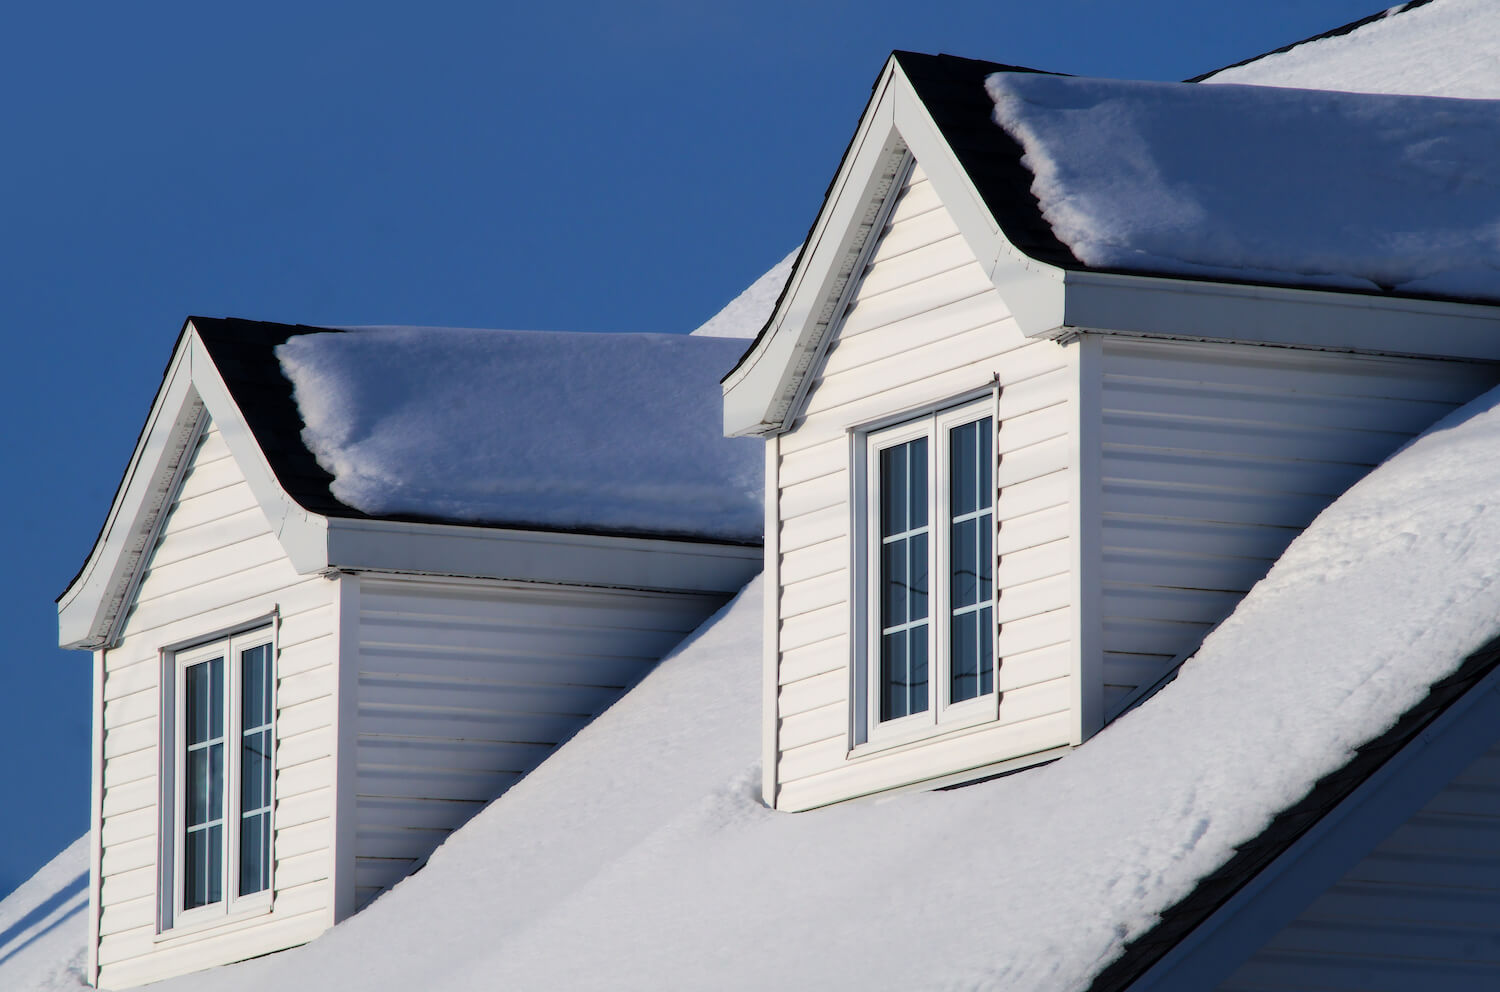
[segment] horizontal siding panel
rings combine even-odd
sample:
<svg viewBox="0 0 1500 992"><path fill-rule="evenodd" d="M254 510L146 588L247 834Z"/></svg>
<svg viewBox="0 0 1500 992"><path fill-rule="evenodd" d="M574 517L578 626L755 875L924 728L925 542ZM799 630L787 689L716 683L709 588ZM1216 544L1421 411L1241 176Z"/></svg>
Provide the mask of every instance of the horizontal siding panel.
<svg viewBox="0 0 1500 992"><path fill-rule="evenodd" d="M807 745L836 738L844 742L848 728L848 707L842 702L782 718L779 724L779 742L781 747L788 751Z"/></svg>
<svg viewBox="0 0 1500 992"><path fill-rule="evenodd" d="M106 788L115 788L146 779L154 780L158 769L157 749L153 747L140 750L105 762L104 773L104 784Z"/></svg>
<svg viewBox="0 0 1500 992"><path fill-rule="evenodd" d="M150 939L150 931L116 935L100 945L100 987L123 988L231 962L249 959L307 942L327 929L329 922L326 911L320 909L295 915L273 913L229 932L215 933L200 940L156 947Z"/></svg>
<svg viewBox="0 0 1500 992"><path fill-rule="evenodd" d="M333 698L330 694L289 706L278 701L276 721L278 734L287 737L299 735L329 726L333 723L334 711Z"/></svg>
<svg viewBox="0 0 1500 992"><path fill-rule="evenodd" d="M1055 714L1063 713L1071 709L1076 691L1070 676L1056 679L1004 692L1000 695L998 725L1004 725L1033 720Z"/></svg>
<svg viewBox="0 0 1500 992"><path fill-rule="evenodd" d="M903 321L965 298L995 294L994 286L978 265L971 261L956 268L931 274L918 282L901 287L899 291L859 297L847 313L839 329L840 337L851 337Z"/></svg>
<svg viewBox="0 0 1500 992"><path fill-rule="evenodd" d="M916 347L943 347L945 342L977 331L988 332L978 352L992 355L1004 350L1010 337L1007 330L1011 316L995 294L982 294L959 299L906 319L882 332L835 338L826 354L826 359L814 386L837 379L856 379L865 374L866 368L896 359ZM1018 347L1020 342L1010 342L1010 347ZM836 405L830 401L825 407Z"/></svg>
<svg viewBox="0 0 1500 992"><path fill-rule="evenodd" d="M361 767L357 779L358 795L373 797L406 797L452 801L488 802L501 794L522 777L524 771L475 771Z"/></svg>
<svg viewBox="0 0 1500 992"><path fill-rule="evenodd" d="M1240 597L1237 593L1212 590L1145 587L1105 584L1101 598L1102 617L1146 618L1191 623L1216 623L1234 609Z"/></svg>
<svg viewBox="0 0 1500 992"><path fill-rule="evenodd" d="M362 888L378 890L387 889L403 879L417 866L418 861L414 858L386 858L360 857L356 859L355 872L356 885Z"/></svg>
<svg viewBox="0 0 1500 992"><path fill-rule="evenodd" d="M1073 665L1073 652L1071 643L1063 642L1028 651L1006 654L1001 657L998 668L998 686L1002 693L1066 677L1071 674Z"/></svg>
<svg viewBox="0 0 1500 992"><path fill-rule="evenodd" d="M533 767L551 752L551 746L519 743L503 744L483 741L439 740L374 736L366 734L359 737L357 758L361 768L402 768L433 771L522 772Z"/></svg>
<svg viewBox="0 0 1500 992"><path fill-rule="evenodd" d="M330 878L331 858L327 849L320 849L304 854L279 858L275 867L275 882L278 888L305 885Z"/></svg>
<svg viewBox="0 0 1500 992"><path fill-rule="evenodd" d="M846 536L842 532L816 544L782 554L780 572L782 584L788 584L820 577L833 573L846 573L850 564L850 549Z"/></svg>
<svg viewBox="0 0 1500 992"><path fill-rule="evenodd" d="M902 197L902 216L894 218L881 237L878 250L873 256L871 269L861 286L861 292L872 291L871 277L879 267L918 250L958 237L965 261L972 258L946 213L934 209L930 204L925 210L912 212L907 209L912 202L912 191L905 191ZM927 201L933 198L929 185L924 186Z"/></svg>
<svg viewBox="0 0 1500 992"><path fill-rule="evenodd" d="M107 760L145 748L154 747L158 741L157 720L153 712L149 717L143 718L125 725L108 725L105 732L104 745L104 756Z"/></svg>
<svg viewBox="0 0 1500 992"><path fill-rule="evenodd" d="M104 699L109 702L137 693L154 691L158 688L160 677L160 662L156 657L123 664L107 664L104 685Z"/></svg>
<svg viewBox="0 0 1500 992"><path fill-rule="evenodd" d="M1372 466L1382 460L1410 435L1402 432L1320 428L1316 425L1279 425L1249 424L1198 417L1188 418L1115 411L1103 417L1100 442L1107 447L1125 445L1181 452L1234 452L1248 456L1287 459L1326 459L1333 453L1339 462Z"/></svg>
<svg viewBox="0 0 1500 992"><path fill-rule="evenodd" d="M220 555L200 555L169 564L160 564L154 561L143 576L138 603L143 606L177 594L197 591L200 587L218 582L236 581L234 574L225 572L226 563ZM247 571L259 566L276 566L281 576L269 588L289 582L293 574L277 538L269 533L263 533L232 547L235 573Z"/></svg>
<svg viewBox="0 0 1500 992"><path fill-rule="evenodd" d="M332 815L332 783L324 787L310 790L295 796L277 797L274 813L277 828L288 828L303 824L326 819Z"/></svg>
<svg viewBox="0 0 1500 992"><path fill-rule="evenodd" d="M450 831L412 828L361 828L357 832L357 845L370 859L415 861L425 858L445 840Z"/></svg>
<svg viewBox="0 0 1500 992"><path fill-rule="evenodd" d="M827 641L832 638L847 638L849 623L849 612L845 603L787 617L783 616L780 625L779 643L785 652L807 645Z"/></svg>
<svg viewBox="0 0 1500 992"><path fill-rule="evenodd" d="M1201 642L1212 625L1208 622L1191 622L1116 616L1103 618L1104 643L1112 653L1141 655L1164 654L1174 656Z"/></svg>
<svg viewBox="0 0 1500 992"><path fill-rule="evenodd" d="M127 636L160 628L160 640L165 643L183 640L242 621L246 615L258 612L270 601L281 602L293 594L292 587L300 581L286 559L278 559L206 577L202 582L161 596L151 595L154 591L143 584L142 596L131 612L126 625ZM327 580L315 578L306 580L307 585L328 586ZM319 599L329 596L326 587L318 590Z"/></svg>
<svg viewBox="0 0 1500 992"><path fill-rule="evenodd" d="M996 606L996 622L1006 626L1024 618L1052 612L1067 606L1071 602L1072 588L1070 575L1053 577L1006 588L1001 591Z"/></svg>
<svg viewBox="0 0 1500 992"><path fill-rule="evenodd" d="M1204 522L1257 525L1301 531L1327 504L1330 498L1321 495L1288 493L1254 493L1216 489L1192 489L1169 482L1152 483L1115 481L1103 484L1104 503L1109 513L1187 519Z"/></svg>
<svg viewBox="0 0 1500 992"><path fill-rule="evenodd" d="M156 837L152 835L129 842L115 842L104 849L101 862L101 872L105 875L114 875L134 869L153 868L156 863Z"/></svg>
<svg viewBox="0 0 1500 992"><path fill-rule="evenodd" d="M1254 559L1275 560L1299 531L1293 527L1268 526L1255 523L1231 524L1179 518L1130 517L1108 513L1102 520L1101 542L1106 551L1138 551Z"/></svg>
<svg viewBox="0 0 1500 992"><path fill-rule="evenodd" d="M831 435L799 451L781 453L778 462L778 483L783 489L824 476L839 469L848 468L849 442L846 435Z"/></svg>
<svg viewBox="0 0 1500 992"><path fill-rule="evenodd" d="M1056 540L1049 543L1005 553L1000 558L994 580L1002 589L1002 597L1009 595L1012 589L1047 578L1062 575L1071 571L1072 563L1069 541Z"/></svg>
<svg viewBox="0 0 1500 992"><path fill-rule="evenodd" d="M197 456L202 453L201 449L195 455L190 468L184 474L176 497L178 501L187 501L202 495L232 486L246 484L243 475L232 458L216 456L211 453L207 458Z"/></svg>
<svg viewBox="0 0 1500 992"><path fill-rule="evenodd" d="M101 840L105 847L127 843L145 838L155 838L157 826L156 808L154 806L105 818L101 827Z"/></svg>
<svg viewBox="0 0 1500 992"><path fill-rule="evenodd" d="M834 637L825 640L782 652L779 672L781 684L786 684L835 671L846 672L848 661L847 637Z"/></svg>
<svg viewBox="0 0 1500 992"><path fill-rule="evenodd" d="M265 515L257 505L205 522L193 526L177 528L166 533L158 542L152 554L153 565L157 567L184 562L251 541L262 536L270 536Z"/></svg>
<svg viewBox="0 0 1500 992"><path fill-rule="evenodd" d="M1008 487L1047 476L1071 467L1071 452L1067 437L1058 437L1024 447L1003 452L995 472L995 483L1003 494Z"/></svg>
<svg viewBox="0 0 1500 992"><path fill-rule="evenodd" d="M1284 493L1311 493L1333 499L1365 475L1370 465L1323 461L1289 461L1204 453L1167 453L1143 449L1106 447L1101 458L1101 476L1107 482L1126 482L1130 481L1163 482L1207 489Z"/></svg>
<svg viewBox="0 0 1500 992"><path fill-rule="evenodd" d="M1102 404L1105 411L1123 410L1159 415L1179 415L1185 410L1223 420L1280 425L1316 424L1326 428L1416 433L1454 408L1453 402L1388 398L1376 403L1362 396L1333 396L1302 393L1274 387L1233 389L1222 386L1194 386L1169 381L1124 379L1105 373Z"/></svg>
<svg viewBox="0 0 1500 992"><path fill-rule="evenodd" d="M1074 627L1072 611L1068 606L1006 622L1001 626L997 639L997 650L1002 658L1072 641Z"/></svg>
<svg viewBox="0 0 1500 992"><path fill-rule="evenodd" d="M603 686L623 686L637 680L656 660L646 655L617 656L544 654L512 655L503 650L503 644L467 649L430 650L412 647L363 649L360 658L361 674L367 677L423 677L465 682L513 685L557 683Z"/></svg>
<svg viewBox="0 0 1500 992"><path fill-rule="evenodd" d="M332 754L316 760L305 762L292 767L278 767L275 772L275 795L279 803L312 791L332 787L334 763Z"/></svg>
<svg viewBox="0 0 1500 992"><path fill-rule="evenodd" d="M465 823L485 806L487 802L383 797L358 797L357 802L357 821L361 827L370 828L379 827L445 830L453 830Z"/></svg>
<svg viewBox="0 0 1500 992"><path fill-rule="evenodd" d="M324 726L291 736L285 736L278 727L275 755L275 761L279 768L291 768L333 754L334 744L332 728Z"/></svg>
<svg viewBox="0 0 1500 992"><path fill-rule="evenodd" d="M780 511L786 520L817 512L833 506L847 508L849 489L849 479L846 471L839 470L781 489Z"/></svg>
<svg viewBox="0 0 1500 992"><path fill-rule="evenodd" d="M110 788L106 788L103 793L102 815L108 817L155 807L157 796L157 782L153 777Z"/></svg>
<svg viewBox="0 0 1500 992"><path fill-rule="evenodd" d="M156 921L156 901L151 895L103 907L101 914L99 930L101 937L108 936L133 929L149 927L154 928Z"/></svg>
<svg viewBox="0 0 1500 992"><path fill-rule="evenodd" d="M849 594L849 580L844 570L803 581L784 585L781 598L782 617L791 618L803 613L824 609L847 602Z"/></svg>
<svg viewBox="0 0 1500 992"><path fill-rule="evenodd" d="M319 852L328 852L332 835L331 820L315 820L292 826L285 825L278 822L274 831L274 849L275 857L278 862Z"/></svg>
<svg viewBox="0 0 1500 992"><path fill-rule="evenodd" d="M849 530L848 508L846 502L793 517L782 516L779 531L781 553L786 554L806 546L819 543L836 536L847 539Z"/></svg>
<svg viewBox="0 0 1500 992"><path fill-rule="evenodd" d="M1052 508L1070 506L1072 491L1072 475L1065 469L1021 483L1013 483L1001 490L996 501L995 513L1003 531L1011 521Z"/></svg>
<svg viewBox="0 0 1500 992"><path fill-rule="evenodd" d="M1228 590L1243 593L1263 577L1274 563L1274 558L1235 558L1198 555L1106 550L1102 557L1102 573L1106 582L1116 585L1134 585Z"/></svg>
<svg viewBox="0 0 1500 992"><path fill-rule="evenodd" d="M941 232L930 214L924 232L903 231L914 235L903 252L878 254L867 267L860 283L858 294L861 301L877 301L880 296L920 283L961 267L974 265L974 257L962 235L957 232Z"/></svg>
<svg viewBox="0 0 1500 992"><path fill-rule="evenodd" d="M784 718L793 716L832 704L847 705L848 671L842 667L834 671L783 684L779 691L777 712Z"/></svg>
<svg viewBox="0 0 1500 992"><path fill-rule="evenodd" d="M1065 504L1052 506L1032 513L1011 517L1002 521L995 536L994 550L1002 559L1006 556L1048 544L1066 543L1071 536L1072 518L1069 506Z"/></svg>

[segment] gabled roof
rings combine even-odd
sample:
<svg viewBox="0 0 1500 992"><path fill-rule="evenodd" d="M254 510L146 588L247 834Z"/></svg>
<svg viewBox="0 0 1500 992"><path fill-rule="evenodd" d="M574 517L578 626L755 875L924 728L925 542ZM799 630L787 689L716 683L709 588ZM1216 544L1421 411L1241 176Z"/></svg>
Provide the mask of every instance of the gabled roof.
<svg viewBox="0 0 1500 992"><path fill-rule="evenodd" d="M1360 273L1302 274L1302 231L1290 225L1280 244L1256 244L1259 251L1163 265L1161 252L1134 252L1140 216L1115 253L1095 258L1060 219L1089 200L1070 198L1066 185L1047 211L1048 183L1100 150L1087 145L1088 128L1041 129L1056 116L1047 102L1006 101L1007 129L995 124L996 102L984 89L992 77L1011 92L1064 93L1069 100L1092 87L1104 121L1137 120L1155 128L1171 115L1152 117L1147 108L1168 98L1197 107L1199 115L1234 115L1263 106L1270 130L1288 98L1265 92L1201 90L1197 87L1076 80L970 59L896 52L887 63L775 312L740 363L724 380L726 433L769 434L783 431L795 412L883 221L893 180L909 154L918 159L976 258L1029 338L1060 338L1080 330L1298 346L1388 354L1500 359L1500 310L1472 302L1474 281L1396 279L1399 289ZM1194 133L1127 133L1149 160L1140 172L1149 176L1156 142L1191 162ZM1370 223L1413 260L1425 258L1422 230L1382 229L1378 218ZM1293 207L1305 193L1298 162L1277 169L1292 192L1279 201ZM1403 103L1389 114L1438 120L1455 108ZM1194 244L1214 246L1222 230L1217 216L1186 220L1201 231ZM1493 132L1486 109L1469 105L1462 112ZM1331 174L1323 188L1339 191L1354 177ZM1364 109L1355 105L1345 115L1353 129ZM1169 199L1174 188L1167 182L1157 193ZM1168 224L1185 220L1165 208ZM1422 162L1442 174L1443 162ZM1482 161L1482 147L1468 158Z"/></svg>
<svg viewBox="0 0 1500 992"><path fill-rule="evenodd" d="M203 425L212 417L294 567L301 573L359 569L653 588L699 588L727 594L759 566L761 452L754 443L726 441L683 396L716 406L715 375L739 350L736 340L680 335L578 335L401 328L349 331L233 319L192 317L186 322L108 516L83 567L58 600L61 645L91 649L113 642ZM565 429L584 418L604 421L598 453ZM569 510L581 492L596 509L581 516ZM620 442L624 437L655 439L641 451ZM339 435L347 420L358 419L358 438Z"/></svg>

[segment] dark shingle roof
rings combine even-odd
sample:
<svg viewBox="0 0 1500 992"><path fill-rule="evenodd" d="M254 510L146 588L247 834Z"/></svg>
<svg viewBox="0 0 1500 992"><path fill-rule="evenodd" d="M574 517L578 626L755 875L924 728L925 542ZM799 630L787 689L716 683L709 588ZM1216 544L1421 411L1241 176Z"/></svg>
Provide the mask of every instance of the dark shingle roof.
<svg viewBox="0 0 1500 992"><path fill-rule="evenodd" d="M273 349L295 335L326 332L331 329L229 318L194 317L190 318L280 485L295 502L310 512L333 517L363 517L368 516L334 498L330 488L333 479L302 441L301 433L303 425L293 394L292 383L284 375Z"/></svg>

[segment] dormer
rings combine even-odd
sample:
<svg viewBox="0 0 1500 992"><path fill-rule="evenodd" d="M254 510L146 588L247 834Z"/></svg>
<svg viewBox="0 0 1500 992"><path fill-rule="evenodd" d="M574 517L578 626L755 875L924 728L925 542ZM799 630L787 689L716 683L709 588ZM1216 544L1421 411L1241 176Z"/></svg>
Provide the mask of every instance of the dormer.
<svg viewBox="0 0 1500 992"><path fill-rule="evenodd" d="M723 384L726 434L765 438L767 475L764 796L774 808L795 811L891 789L960 783L1064 756L1166 680L1321 509L1417 432L1500 380L1500 291L1481 258L1434 252L1432 233L1464 245L1465 226L1500 221L1500 202L1486 185L1441 217L1396 217L1421 175L1459 187L1483 164L1476 145L1423 158L1424 140L1471 129L1500 135L1500 113L1481 105L1418 98L1075 80L974 60L896 52L887 63L771 319ZM1267 141L1314 139L1326 127L1330 149L1303 172Z"/></svg>

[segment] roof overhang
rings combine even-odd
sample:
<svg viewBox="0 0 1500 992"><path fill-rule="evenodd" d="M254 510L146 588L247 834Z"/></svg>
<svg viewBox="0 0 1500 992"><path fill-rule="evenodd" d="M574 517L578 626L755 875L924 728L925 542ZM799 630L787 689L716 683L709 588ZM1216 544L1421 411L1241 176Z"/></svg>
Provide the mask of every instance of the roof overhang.
<svg viewBox="0 0 1500 992"><path fill-rule="evenodd" d="M933 187L1026 337L1067 340L1080 333L1117 334L1450 359L1500 361L1500 305L1094 270L1031 256L1010 238L970 170L985 160L972 149L957 152L897 54L888 60L771 319L723 384L725 434L773 436L788 429L797 415L889 207L888 202L910 156L920 162ZM982 93L982 64L952 59L974 75L975 92ZM991 175L982 185L993 194L998 185Z"/></svg>

